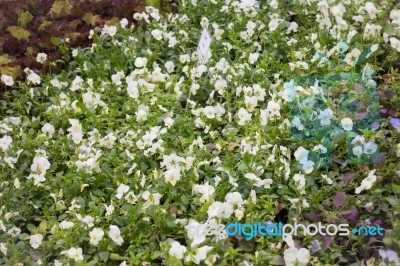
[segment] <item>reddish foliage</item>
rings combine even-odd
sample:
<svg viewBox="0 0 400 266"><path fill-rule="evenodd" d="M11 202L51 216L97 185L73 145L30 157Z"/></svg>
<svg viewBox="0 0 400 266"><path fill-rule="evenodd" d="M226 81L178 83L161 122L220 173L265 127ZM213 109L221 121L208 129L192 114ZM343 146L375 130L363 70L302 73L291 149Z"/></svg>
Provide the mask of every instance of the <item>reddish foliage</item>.
<svg viewBox="0 0 400 266"><path fill-rule="evenodd" d="M37 71L42 71L42 65L36 62L36 54L42 51L48 55L48 61L53 61L61 57L61 55L57 48L51 44L50 38L53 37L65 38L70 37L69 47L86 46L90 45L90 41L88 38L88 31L96 26L101 26L113 18L121 19L126 18L132 21L133 12L144 10L144 0L100 0L92 1L70 0L73 7L69 15L57 19L52 17L50 12L55 0L0 0L0 54L8 54L13 60L9 63L0 67L13 67L20 66L21 69L28 67ZM14 37L8 32L7 27L12 26L19 26L19 12L28 11L33 17L32 21L23 28L31 33L29 41L19 40ZM90 13L94 15L98 15L100 18L94 25L86 24L83 18L86 13ZM43 22L49 22L48 26L40 28Z"/></svg>

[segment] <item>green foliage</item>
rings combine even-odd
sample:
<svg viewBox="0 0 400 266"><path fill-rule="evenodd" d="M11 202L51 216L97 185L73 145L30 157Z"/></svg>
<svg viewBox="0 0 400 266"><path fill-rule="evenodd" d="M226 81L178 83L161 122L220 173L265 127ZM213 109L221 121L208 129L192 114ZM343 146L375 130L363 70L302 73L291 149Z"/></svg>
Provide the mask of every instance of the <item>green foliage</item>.
<svg viewBox="0 0 400 266"><path fill-rule="evenodd" d="M26 28L28 25L33 19L33 18L32 14L28 11L23 10L18 13L18 22L21 27Z"/></svg>
<svg viewBox="0 0 400 266"><path fill-rule="evenodd" d="M26 30L21 27L17 26L11 26L6 29L11 33L11 35L19 40L21 40L28 41L30 37L30 32Z"/></svg>
<svg viewBox="0 0 400 266"><path fill-rule="evenodd" d="M49 12L54 18L59 19L67 16L70 15L73 7L71 0L56 0L53 4Z"/></svg>

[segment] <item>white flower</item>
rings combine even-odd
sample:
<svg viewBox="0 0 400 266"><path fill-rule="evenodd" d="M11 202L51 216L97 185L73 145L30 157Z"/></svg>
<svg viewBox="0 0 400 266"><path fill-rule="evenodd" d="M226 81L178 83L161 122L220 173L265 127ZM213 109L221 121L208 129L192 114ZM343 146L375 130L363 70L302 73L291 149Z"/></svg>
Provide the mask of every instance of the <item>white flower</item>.
<svg viewBox="0 0 400 266"><path fill-rule="evenodd" d="M232 204L232 205L236 205L238 206L242 205L244 201L243 200L241 194L238 192L230 192L232 193L227 193L225 197L225 201Z"/></svg>
<svg viewBox="0 0 400 266"><path fill-rule="evenodd" d="M38 174L42 174L45 175L47 170L49 169L51 165L46 156L38 155L34 157L33 162L31 166L31 171L32 171Z"/></svg>
<svg viewBox="0 0 400 266"><path fill-rule="evenodd" d="M117 189L117 193L116 197L119 199L122 199L123 195L129 191L129 186L122 184L121 183Z"/></svg>
<svg viewBox="0 0 400 266"><path fill-rule="evenodd" d="M165 64L165 68L166 68L168 73L170 73L174 72L174 70L175 66L173 61L167 61Z"/></svg>
<svg viewBox="0 0 400 266"><path fill-rule="evenodd" d="M6 228L2 220L0 220L0 230L4 231L5 233L6 229Z"/></svg>
<svg viewBox="0 0 400 266"><path fill-rule="evenodd" d="M163 32L161 30L155 29L151 32L151 34L153 37L154 38L159 41L163 38Z"/></svg>
<svg viewBox="0 0 400 266"><path fill-rule="evenodd" d="M269 113L271 117L277 116L278 117L282 116L281 115L280 112L280 108L281 108L279 103L272 100L270 101L269 101L267 106L267 110Z"/></svg>
<svg viewBox="0 0 400 266"><path fill-rule="evenodd" d="M136 81L130 80L126 83L128 84L127 88L127 92L129 96L130 97L135 99L138 98L139 93L138 88L138 82Z"/></svg>
<svg viewBox="0 0 400 266"><path fill-rule="evenodd" d="M368 2L364 4L366 5L365 6L364 8L367 12L369 15L370 19L375 19L377 14L380 13L380 10L376 9L376 8L372 2Z"/></svg>
<svg viewBox="0 0 400 266"><path fill-rule="evenodd" d="M331 185L332 183L333 185L333 180L330 178L327 177L329 176L322 174L321 176L325 181L326 179L327 183Z"/></svg>
<svg viewBox="0 0 400 266"><path fill-rule="evenodd" d="M173 118L169 117L168 117L163 120L163 121L168 128L172 128L171 127L175 122Z"/></svg>
<svg viewBox="0 0 400 266"><path fill-rule="evenodd" d="M319 151L324 154L327 152L327 148L324 146L320 144L316 146L313 148L313 151Z"/></svg>
<svg viewBox="0 0 400 266"><path fill-rule="evenodd" d="M341 4L334 6L330 8L330 9L332 16L337 17L343 17L344 14L346 10L344 6Z"/></svg>
<svg viewBox="0 0 400 266"><path fill-rule="evenodd" d="M15 227L11 227L13 228L9 229L7 233L12 236L15 237L21 234L21 229L18 229L20 228L14 226Z"/></svg>
<svg viewBox="0 0 400 266"><path fill-rule="evenodd" d="M89 234L90 238L90 242L91 244L96 246L101 241L103 236L104 236L104 231L100 228L94 228Z"/></svg>
<svg viewBox="0 0 400 266"><path fill-rule="evenodd" d="M344 130L347 131L351 131L353 127L353 123L351 119L349 118L344 118L341 120L341 124Z"/></svg>
<svg viewBox="0 0 400 266"><path fill-rule="evenodd" d="M270 5L271 8L276 9L278 8L278 2L276 0L272 0L269 5Z"/></svg>
<svg viewBox="0 0 400 266"><path fill-rule="evenodd" d="M189 63L191 59L190 60L190 56L191 55L185 54L179 56L179 61L183 64L185 63Z"/></svg>
<svg viewBox="0 0 400 266"><path fill-rule="evenodd" d="M206 225L201 224L194 220L191 220L185 228L186 228L187 232L187 235L190 240L192 240L191 247L193 247L200 244L205 241L207 233L206 228L207 230Z"/></svg>
<svg viewBox="0 0 400 266"><path fill-rule="evenodd" d="M65 253L67 254L69 258L74 259L76 262L81 261L83 260L82 249L83 248L78 248L72 247Z"/></svg>
<svg viewBox="0 0 400 266"><path fill-rule="evenodd" d="M377 180L377 176L375 174L376 170L374 169L369 172L367 177L364 179L362 181L359 187L356 188L355 191L356 194L360 194L363 190L369 190L373 185L376 181Z"/></svg>
<svg viewBox="0 0 400 266"><path fill-rule="evenodd" d="M391 10L390 15L391 20L392 18L392 23L399 24L400 24L400 10Z"/></svg>
<svg viewBox="0 0 400 266"><path fill-rule="evenodd" d="M354 48L351 52L346 54L344 61L349 65L351 66L355 64L358 60L359 56L361 55L361 51L357 48Z"/></svg>
<svg viewBox="0 0 400 266"><path fill-rule="evenodd" d="M217 80L214 84L214 86L217 91L220 95L224 95L223 94L227 87L227 81L223 79L221 79Z"/></svg>
<svg viewBox="0 0 400 266"><path fill-rule="evenodd" d="M293 21L290 25L286 32L286 34L288 34L292 32L297 32L298 28L298 24L297 23Z"/></svg>
<svg viewBox="0 0 400 266"><path fill-rule="evenodd" d="M244 125L249 121L251 120L252 114L248 112L243 108L242 108L238 111L237 115L239 119L238 124L240 125Z"/></svg>
<svg viewBox="0 0 400 266"><path fill-rule="evenodd" d="M30 85L28 84L39 85L41 83L41 79L40 76L31 70L29 69L25 69L25 71L27 74L27 84Z"/></svg>
<svg viewBox="0 0 400 266"><path fill-rule="evenodd" d="M310 258L310 254L308 250L304 248L298 249L294 247L290 247L284 251L284 259L286 266L295 266L293 265L300 266L306 266L308 263Z"/></svg>
<svg viewBox="0 0 400 266"><path fill-rule="evenodd" d="M47 59L47 54L43 53L38 53L36 59L36 61L43 64Z"/></svg>
<svg viewBox="0 0 400 266"><path fill-rule="evenodd" d="M201 199L200 197L200 202L204 203L205 202L209 201L211 197L214 193L215 192L215 188L211 185L208 184L208 182L203 185L194 184L192 191L193 191L193 194L202 194Z"/></svg>
<svg viewBox="0 0 400 266"><path fill-rule="evenodd" d="M94 218L92 216L88 215L86 215L83 219L79 219L83 222L90 228L94 226Z"/></svg>
<svg viewBox="0 0 400 266"><path fill-rule="evenodd" d="M7 256L7 252L8 250L5 244L4 243L0 243L0 250L4 256Z"/></svg>
<svg viewBox="0 0 400 266"><path fill-rule="evenodd" d="M215 108L212 106L205 106L207 107L203 108L202 112L207 118L211 119L215 118L216 112Z"/></svg>
<svg viewBox="0 0 400 266"><path fill-rule="evenodd" d="M208 246L204 246L202 247L197 249L196 252L193 257L191 257L192 262L194 262L196 264L200 264L200 262L206 259L207 255L207 253L213 249L213 247Z"/></svg>
<svg viewBox="0 0 400 266"><path fill-rule="evenodd" d="M308 150L301 146L299 147L298 147L294 154L295 157L297 161L298 161L302 164L303 164L308 160L308 156L309 152Z"/></svg>
<svg viewBox="0 0 400 266"><path fill-rule="evenodd" d="M74 223L69 221L64 221L66 220L62 221L59 225L60 229L66 230L72 228L74 225Z"/></svg>
<svg viewBox="0 0 400 266"><path fill-rule="evenodd" d="M269 29L269 31L273 32L274 31L277 29L280 23L280 20L278 19L271 19L271 20L268 25Z"/></svg>
<svg viewBox="0 0 400 266"><path fill-rule="evenodd" d="M118 71L118 72L112 75L111 78L114 84L117 84L115 85L120 86L122 84L121 79L122 79L126 76L125 75L123 71Z"/></svg>
<svg viewBox="0 0 400 266"><path fill-rule="evenodd" d="M259 56L259 53L255 52L257 53L251 53L249 56L249 63L252 64L256 64L254 63L258 60Z"/></svg>
<svg viewBox="0 0 400 266"><path fill-rule="evenodd" d="M13 86L14 82L13 77L5 74L2 74L1 77L1 81L7 86Z"/></svg>
<svg viewBox="0 0 400 266"><path fill-rule="evenodd" d="M72 91L76 91L82 89L83 84L83 80L80 76L76 76L72 82L70 89Z"/></svg>
<svg viewBox="0 0 400 266"><path fill-rule="evenodd" d="M121 27L125 29L126 27L129 23L129 22L126 18L122 18L124 19L120 20L120 23Z"/></svg>
<svg viewBox="0 0 400 266"><path fill-rule="evenodd" d="M320 111L320 113L318 117L321 121L321 125L324 126L328 125L332 122L330 121L333 117L333 111L329 108L322 111Z"/></svg>
<svg viewBox="0 0 400 266"><path fill-rule="evenodd" d="M245 101L246 107L248 111L253 112L255 107L256 107L258 103L258 99L257 96L245 96Z"/></svg>
<svg viewBox="0 0 400 266"><path fill-rule="evenodd" d="M186 251L187 250L185 246L181 245L178 241L174 241L173 243L172 241L171 247L169 251L169 255L178 259L182 259L184 254Z"/></svg>
<svg viewBox="0 0 400 266"><path fill-rule="evenodd" d="M13 141L11 137L7 135L6 135L1 138L0 139L0 148L4 151L2 152L6 152L10 147Z"/></svg>
<svg viewBox="0 0 400 266"><path fill-rule="evenodd" d="M400 41L397 39L393 37L392 37L388 40L390 40L391 47L395 49L399 52L400 52Z"/></svg>
<svg viewBox="0 0 400 266"><path fill-rule="evenodd" d="M293 180L296 182L298 190L303 190L303 187L304 189L306 182L305 184L305 179L304 175L299 173L300 174L296 174L293 176Z"/></svg>
<svg viewBox="0 0 400 266"><path fill-rule="evenodd" d="M209 218L217 217L218 218L222 218L229 219L233 212L233 207L231 203L225 202L223 203L218 201L214 201L209 207L207 211Z"/></svg>
<svg viewBox="0 0 400 266"><path fill-rule="evenodd" d="M54 126L48 123L46 123L41 129L42 133L52 135L55 133L55 129Z"/></svg>
<svg viewBox="0 0 400 266"><path fill-rule="evenodd" d="M180 180L180 173L179 169L173 168L168 170L164 173L165 179L165 181L171 183L173 187L174 186L176 185L176 182Z"/></svg>
<svg viewBox="0 0 400 266"><path fill-rule="evenodd" d="M148 113L149 111L149 107L148 107L144 105L139 105L138 108L137 112L135 113L137 122L143 122L147 120Z"/></svg>
<svg viewBox="0 0 400 266"><path fill-rule="evenodd" d="M371 51L371 53L376 52L378 50L379 46L379 44L375 44L373 45L372 45L370 49Z"/></svg>
<svg viewBox="0 0 400 266"><path fill-rule="evenodd" d="M146 66L148 61L147 58L143 57L139 57L135 59L135 66L138 68L142 68Z"/></svg>
<svg viewBox="0 0 400 266"><path fill-rule="evenodd" d="M33 249L37 249L41 245L43 238L44 237L40 234L35 234L31 236L30 237L30 244Z"/></svg>
<svg viewBox="0 0 400 266"><path fill-rule="evenodd" d="M273 183L273 180L269 178L265 179L260 179L256 180L255 186L260 187L264 187L265 189L269 189L271 184Z"/></svg>
<svg viewBox="0 0 400 266"><path fill-rule="evenodd" d="M115 208L111 203L109 206L105 205L105 207L106 211L105 216L109 216L112 215L113 211L114 213Z"/></svg>
<svg viewBox="0 0 400 266"><path fill-rule="evenodd" d="M19 117L8 117L8 120L11 124L19 126L21 123L21 118Z"/></svg>
<svg viewBox="0 0 400 266"><path fill-rule="evenodd" d="M117 226L113 225L110 225L110 229L108 235L117 245L122 245L122 244L124 241L120 234L120 230Z"/></svg>
<svg viewBox="0 0 400 266"><path fill-rule="evenodd" d="M83 136L82 130L82 126L77 119L68 119L68 120L71 125L71 127L66 130L71 133L68 135L71 136L75 144L79 144L82 140Z"/></svg>
<svg viewBox="0 0 400 266"><path fill-rule="evenodd" d="M104 25L103 30L102 28L101 36L105 35L106 34L107 34L112 37L117 33L117 28L116 26L112 26Z"/></svg>
<svg viewBox="0 0 400 266"><path fill-rule="evenodd" d="M372 154L376 152L378 147L377 148L377 144L373 142L366 142L368 143L364 144L363 152L366 154Z"/></svg>
<svg viewBox="0 0 400 266"><path fill-rule="evenodd" d="M302 168L306 174L308 174L312 172L314 168L314 162L310 160L309 160L305 162L304 162L302 166Z"/></svg>
<svg viewBox="0 0 400 266"><path fill-rule="evenodd" d="M143 199L147 201L143 204L143 208L147 208L152 205L154 205L156 206L160 204L160 200L162 196L160 193L153 193L153 194L148 191L144 191L141 196L142 196Z"/></svg>
<svg viewBox="0 0 400 266"><path fill-rule="evenodd" d="M304 126L302 124L300 119L298 118L300 117L294 116L292 122L292 126L296 127L299 131L300 131L304 130Z"/></svg>
<svg viewBox="0 0 400 266"><path fill-rule="evenodd" d="M133 194L135 193L131 191L127 193L124 198L127 202L131 204L135 204L137 202L137 198L135 194Z"/></svg>

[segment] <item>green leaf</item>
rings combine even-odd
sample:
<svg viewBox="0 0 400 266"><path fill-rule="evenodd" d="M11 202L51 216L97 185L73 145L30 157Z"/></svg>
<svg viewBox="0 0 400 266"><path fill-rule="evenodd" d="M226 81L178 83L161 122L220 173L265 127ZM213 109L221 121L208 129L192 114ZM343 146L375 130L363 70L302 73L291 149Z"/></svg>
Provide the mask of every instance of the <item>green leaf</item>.
<svg viewBox="0 0 400 266"><path fill-rule="evenodd" d="M21 11L18 15L18 22L20 26L25 28L31 21L32 23L33 18L32 14L27 11Z"/></svg>
<svg viewBox="0 0 400 266"><path fill-rule="evenodd" d="M37 228L32 224L27 224L27 229L31 232L32 232Z"/></svg>
<svg viewBox="0 0 400 266"><path fill-rule="evenodd" d="M109 252L102 252L98 253L99 256L101 261L107 262L109 256Z"/></svg>
<svg viewBox="0 0 400 266"><path fill-rule="evenodd" d="M21 27L17 26L9 26L7 29L13 37L17 38L19 40L23 40L28 41L30 37L30 32L29 32L25 30Z"/></svg>
<svg viewBox="0 0 400 266"><path fill-rule="evenodd" d="M54 37L50 37L50 39L51 43L55 46L59 46L62 42L60 38Z"/></svg>
<svg viewBox="0 0 400 266"><path fill-rule="evenodd" d="M110 254L110 259L113 260L122 260L122 258L119 254L113 253Z"/></svg>
<svg viewBox="0 0 400 266"><path fill-rule="evenodd" d="M45 21L41 23L39 27L38 26L39 31L44 31L48 26L52 24L52 22L50 21Z"/></svg>
<svg viewBox="0 0 400 266"><path fill-rule="evenodd" d="M154 7L158 9L161 9L161 1L159 0L145 0L146 4L147 4Z"/></svg>
<svg viewBox="0 0 400 266"><path fill-rule="evenodd" d="M95 15L89 12L88 13L84 13L86 14L82 17L82 19L86 24L95 25L99 20L100 22L100 17L99 15Z"/></svg>
<svg viewBox="0 0 400 266"><path fill-rule="evenodd" d="M392 184L392 188L395 193L400 194L400 185Z"/></svg>
<svg viewBox="0 0 400 266"><path fill-rule="evenodd" d="M1 55L0 58L0 65L4 65L9 63L13 61L12 60L8 54L3 54L5 55Z"/></svg>
<svg viewBox="0 0 400 266"><path fill-rule="evenodd" d="M55 18L62 18L67 16L70 15L72 8L73 7L70 0L56 0L50 10L50 14Z"/></svg>
<svg viewBox="0 0 400 266"><path fill-rule="evenodd" d="M45 232L47 228L47 222L46 220L42 220L38 227L38 228L41 232Z"/></svg>
<svg viewBox="0 0 400 266"><path fill-rule="evenodd" d="M161 257L162 253L161 251L153 251L151 254L151 259L154 260Z"/></svg>
<svg viewBox="0 0 400 266"><path fill-rule="evenodd" d="M399 202L400 200L398 198L394 197L386 197L386 200L393 206L397 206L400 202Z"/></svg>

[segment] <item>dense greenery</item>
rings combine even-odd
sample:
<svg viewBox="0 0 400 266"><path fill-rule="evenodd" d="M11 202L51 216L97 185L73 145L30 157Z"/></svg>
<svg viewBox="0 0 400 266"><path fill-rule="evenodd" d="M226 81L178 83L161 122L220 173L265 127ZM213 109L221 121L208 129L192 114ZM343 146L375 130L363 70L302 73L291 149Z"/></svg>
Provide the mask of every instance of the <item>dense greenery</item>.
<svg viewBox="0 0 400 266"><path fill-rule="evenodd" d="M400 48L399 34L400 13L389 0L372 2L356 1L254 1L192 1L179 2L180 13L161 15L154 7L133 15L139 26L124 20L117 26L106 26L90 32L93 46L69 50L67 43L59 43L60 48L74 56L67 69L59 74L40 76L28 68L26 82L16 82L4 74L1 79L9 88L1 101L0 144L0 253L0 264L49 265L190 265L195 264L218 265L357 265L366 260L371 265L394 263L400 244L399 218L400 170L399 104L400 86L397 70ZM294 236L283 240L279 237L257 237L247 242L244 236L220 237L204 234L204 223L226 224L237 222L244 223L266 222L344 224L355 226L375 224L385 228L385 236ZM196 49L203 28L207 28L213 37L208 62L204 65L199 64ZM370 101L372 110L361 103L359 113L351 117L337 111L343 103L348 109L357 98L364 103L365 91L378 93L381 102ZM358 78L346 83L342 79L331 83L332 101L324 102L323 95L330 76L350 77L352 73ZM380 120L367 120L380 124L355 126L372 111L383 114ZM333 163L323 167L316 161L327 147ZM372 158L352 161L347 159L366 155ZM359 148L349 147L348 140L353 139ZM301 127L302 118L314 120ZM318 132L318 138L302 138L299 133L313 137ZM326 142L323 132L334 139ZM352 93L352 98L342 97L345 92ZM376 79L364 74L376 72ZM314 77L312 82L303 81L305 77Z"/></svg>

